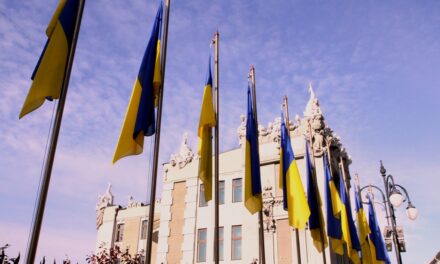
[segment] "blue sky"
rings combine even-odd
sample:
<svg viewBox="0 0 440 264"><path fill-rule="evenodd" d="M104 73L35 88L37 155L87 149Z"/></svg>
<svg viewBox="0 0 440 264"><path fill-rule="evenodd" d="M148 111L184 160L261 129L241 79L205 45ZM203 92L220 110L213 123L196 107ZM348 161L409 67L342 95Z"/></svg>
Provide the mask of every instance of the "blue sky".
<svg viewBox="0 0 440 264"><path fill-rule="evenodd" d="M380 158L396 181L407 188L419 213L417 221L408 221L401 207L398 211L398 223L404 226L408 252L402 254L405 263L423 263L439 251L437 237L440 232L440 198L434 191L440 180L440 140L437 135L440 128L438 105L440 97L440 1L276 1L199 0L195 1L172 1L166 71L163 128L160 163L168 161L171 154L177 152L183 133L188 131L190 143L195 151L197 142L196 133L210 41L216 29L220 31L221 149L226 150L237 146L236 128L240 125L239 115L246 112L246 77L251 63L256 66L259 120L264 126L278 115L283 94L289 96L291 115L302 114L308 98L307 83L312 80L328 124L339 135L353 160L351 172L360 174L362 184L380 184L379 163ZM146 200L147 172L150 168L150 152L123 160L112 166L111 161L130 94L150 32L158 2L142 0L120 1L96 0L86 4L58 146L38 254L60 259L66 255L81 262L94 248L96 236L95 223L95 205L99 194L104 192L108 181L113 183L116 202L125 204L130 194L140 201ZM31 83L30 77L46 40L44 31L56 5L56 0L30 1L0 1L0 146L0 174L2 185L0 189L0 244L11 243L10 253L24 252L36 194L53 104L47 103L39 110L18 121L18 114ZM146 140L146 150L151 149L151 140ZM394 262L394 252L390 256Z"/></svg>

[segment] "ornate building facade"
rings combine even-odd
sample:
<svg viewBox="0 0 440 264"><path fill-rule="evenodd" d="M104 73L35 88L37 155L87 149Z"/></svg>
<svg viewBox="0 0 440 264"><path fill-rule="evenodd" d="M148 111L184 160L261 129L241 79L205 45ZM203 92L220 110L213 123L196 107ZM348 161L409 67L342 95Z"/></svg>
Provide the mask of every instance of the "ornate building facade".
<svg viewBox="0 0 440 264"><path fill-rule="evenodd" d="M179 153L171 156L170 162L163 164L163 186L161 202L157 208L160 215L155 217L158 222L158 240L155 263L213 263L214 207L213 201L205 202L203 196L204 188L198 177L198 159L189 146L185 135ZM298 263L300 258L302 263L323 263L323 255L314 248L309 229L301 230L297 233L288 225L287 212L283 210L282 199L282 191L279 187L279 147L281 118L277 118L266 126L259 126L260 161L263 192L263 218L266 259L267 263ZM219 186L220 208L220 256L224 263L251 263L259 259L258 214L251 215L244 206L244 146L246 121L243 115L238 129L239 147L220 154L219 161L220 179ZM310 96L303 117L296 116L289 124L291 140L298 168L300 172L303 185L306 187L305 140L311 138L314 152L317 181L322 201L324 202L324 176L323 153L329 149L333 172L338 177L337 182L346 184L348 190L350 186L350 176L348 168L351 161L341 144L339 139L326 124L318 100L310 86ZM114 240L117 235L117 222L108 220L109 227L98 228L98 242L105 232L110 232ZM335 255L327 248L325 252L326 263L349 263L344 259ZM106 220L114 216L112 206L105 208L103 227ZM108 218L105 217L108 209Z"/></svg>
<svg viewBox="0 0 440 264"><path fill-rule="evenodd" d="M96 221L97 234L96 253L104 249L112 248L116 246L122 249L128 249L130 254L133 256L138 253L144 252L146 247L147 231L147 227L149 219L149 206L136 201L130 196L125 207L113 204L113 195L111 191L111 184L109 184L107 190L104 195L99 196L99 201L96 207L97 216ZM157 249L159 221L159 213L154 216L153 230L152 259L155 263ZM160 203L156 202L156 208L160 208Z"/></svg>

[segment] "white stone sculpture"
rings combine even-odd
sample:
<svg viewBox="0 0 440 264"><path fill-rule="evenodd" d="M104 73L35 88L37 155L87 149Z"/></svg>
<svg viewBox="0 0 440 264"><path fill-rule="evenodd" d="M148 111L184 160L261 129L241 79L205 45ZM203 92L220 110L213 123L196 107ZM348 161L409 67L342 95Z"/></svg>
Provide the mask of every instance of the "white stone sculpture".
<svg viewBox="0 0 440 264"><path fill-rule="evenodd" d="M241 147L243 140L243 139L246 135L246 119L245 115L240 115L241 124L240 125L237 129L237 132L239 140L239 144Z"/></svg>
<svg viewBox="0 0 440 264"><path fill-rule="evenodd" d="M326 144L325 140L327 136L325 126L324 119L319 103L319 101L315 94L311 83L309 83L309 87L310 97L305 110L304 115L308 121L310 125L312 132L312 143L315 156L319 157L319 156L323 155L325 148Z"/></svg>
<svg viewBox="0 0 440 264"><path fill-rule="evenodd" d="M106 191L105 194L98 196L98 202L96 206L96 227L97 229L102 225L103 221L104 212L106 207L114 205L113 204L113 195L111 191L111 187L112 187L111 183L108 183L108 186Z"/></svg>
<svg viewBox="0 0 440 264"><path fill-rule="evenodd" d="M142 203L138 202L135 201L133 196L130 195L128 200L127 207L127 208L138 207L142 206Z"/></svg>
<svg viewBox="0 0 440 264"><path fill-rule="evenodd" d="M264 126L260 125L258 127L259 142L262 142L265 137L269 135L269 132L268 131Z"/></svg>
<svg viewBox="0 0 440 264"><path fill-rule="evenodd" d="M266 183L266 186L264 187L263 198L263 227L266 233L267 232L275 232L276 230L276 226L275 224L276 222L273 216L273 209L275 202L274 195L273 197L272 191L272 187L270 183Z"/></svg>
<svg viewBox="0 0 440 264"><path fill-rule="evenodd" d="M272 128L270 132L270 136L272 141L275 142L279 143L280 141L281 122L281 117L277 117L272 124L271 122L271 128Z"/></svg>
<svg viewBox="0 0 440 264"><path fill-rule="evenodd" d="M194 156L194 153L193 153L191 148L188 143L188 135L189 134L185 133L184 134L180 150L178 154L172 154L170 159L170 163L173 167L177 165L178 165L181 170L184 167L193 160Z"/></svg>

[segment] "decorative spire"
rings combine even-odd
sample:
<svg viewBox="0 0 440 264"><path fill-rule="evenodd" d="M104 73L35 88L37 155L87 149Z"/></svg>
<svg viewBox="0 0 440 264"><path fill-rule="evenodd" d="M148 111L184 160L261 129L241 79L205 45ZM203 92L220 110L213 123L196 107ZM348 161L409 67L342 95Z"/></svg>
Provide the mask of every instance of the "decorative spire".
<svg viewBox="0 0 440 264"><path fill-rule="evenodd" d="M105 195L106 199L107 197L108 205L113 205L113 201L114 197L111 191L112 186L111 182L108 182L108 185Z"/></svg>
<svg viewBox="0 0 440 264"><path fill-rule="evenodd" d="M310 97L312 98L316 98L313 88L312 83L312 81L310 81L309 84L309 89Z"/></svg>
<svg viewBox="0 0 440 264"><path fill-rule="evenodd" d="M305 109L304 114L305 117L312 117L316 115L322 115L322 112L320 108L319 101L317 98L313 89L312 82L309 82L309 89L310 97Z"/></svg>

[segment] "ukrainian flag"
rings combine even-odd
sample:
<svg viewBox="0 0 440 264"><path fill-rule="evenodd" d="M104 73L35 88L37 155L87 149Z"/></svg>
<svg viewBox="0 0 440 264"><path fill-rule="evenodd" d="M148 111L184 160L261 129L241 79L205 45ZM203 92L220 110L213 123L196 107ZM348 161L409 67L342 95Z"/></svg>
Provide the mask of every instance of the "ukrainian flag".
<svg viewBox="0 0 440 264"><path fill-rule="evenodd" d="M344 255L344 242L342 230L341 219L342 203L336 188L333 180L331 176L330 170L327 159L327 155L323 155L325 178L326 180L325 185L326 197L327 219L327 229L331 247L334 252L340 255Z"/></svg>
<svg viewBox="0 0 440 264"><path fill-rule="evenodd" d="M211 60L209 56L208 72L207 79L205 86L202 102L202 107L200 116L198 132L199 142L198 148L199 162L199 177L202 181L204 185L205 191L205 201L208 201L212 199L212 129L216 124L216 120L215 113L213 105L212 90Z"/></svg>
<svg viewBox="0 0 440 264"><path fill-rule="evenodd" d="M371 232L364 212L362 203L359 198L359 194L355 187L355 201L357 217L357 223L359 236L361 247L361 253L362 263L368 263L366 264L372 263L371 252L369 244L369 240L368 236Z"/></svg>
<svg viewBox="0 0 440 264"><path fill-rule="evenodd" d="M157 99L158 90L161 85L160 45L161 30L163 7L161 2L157 12L150 39L147 46L137 78L134 85L117 146L114 154L113 163L126 156L140 154L143 150L144 137L153 135L155 132L155 102Z"/></svg>
<svg viewBox="0 0 440 264"><path fill-rule="evenodd" d="M75 0L61 0L58 5L52 17L46 30L46 34L48 39L38 61L31 78L33 81L20 113L19 118L21 118L27 114L37 109L44 103L45 99L49 100L58 99L60 95L63 84L68 59L72 45L73 38L79 7L79 1Z"/></svg>
<svg viewBox="0 0 440 264"><path fill-rule="evenodd" d="M261 195L262 191L261 186L260 165L258 143L258 135L255 117L253 111L252 104L252 100L250 88L248 85L247 99L248 99L246 131L245 160L245 200L244 202L246 207L252 215L253 214L262 210L262 197Z"/></svg>
<svg viewBox="0 0 440 264"><path fill-rule="evenodd" d="M328 242L325 229L325 225L323 217L322 206L322 202L314 175L311 160L310 162L309 148L307 140L305 142L306 153L306 157L307 185L307 197L308 203L311 213L309 219L309 227L315 248L321 253L327 246Z"/></svg>
<svg viewBox="0 0 440 264"><path fill-rule="evenodd" d="M361 251L361 248L358 236L357 235L357 231L353 220L350 202L347 198L347 194L346 194L344 181L342 177L340 177L339 186L340 184L340 193L342 205L341 209L341 215L342 231L344 240L347 246L348 256L354 264L359 264L360 262L358 251Z"/></svg>
<svg viewBox="0 0 440 264"><path fill-rule="evenodd" d="M288 211L289 225L297 229L304 229L308 220L310 215L310 211L309 207L296 163L293 150L291 145L289 132L286 126L282 114L281 133L280 164L280 186L283 190L284 209Z"/></svg>
<svg viewBox="0 0 440 264"><path fill-rule="evenodd" d="M387 264L391 263L387 252L385 246L377 220L373 204L369 197L369 225L371 232L369 235L370 242L370 246L372 258L372 263L377 264Z"/></svg>

